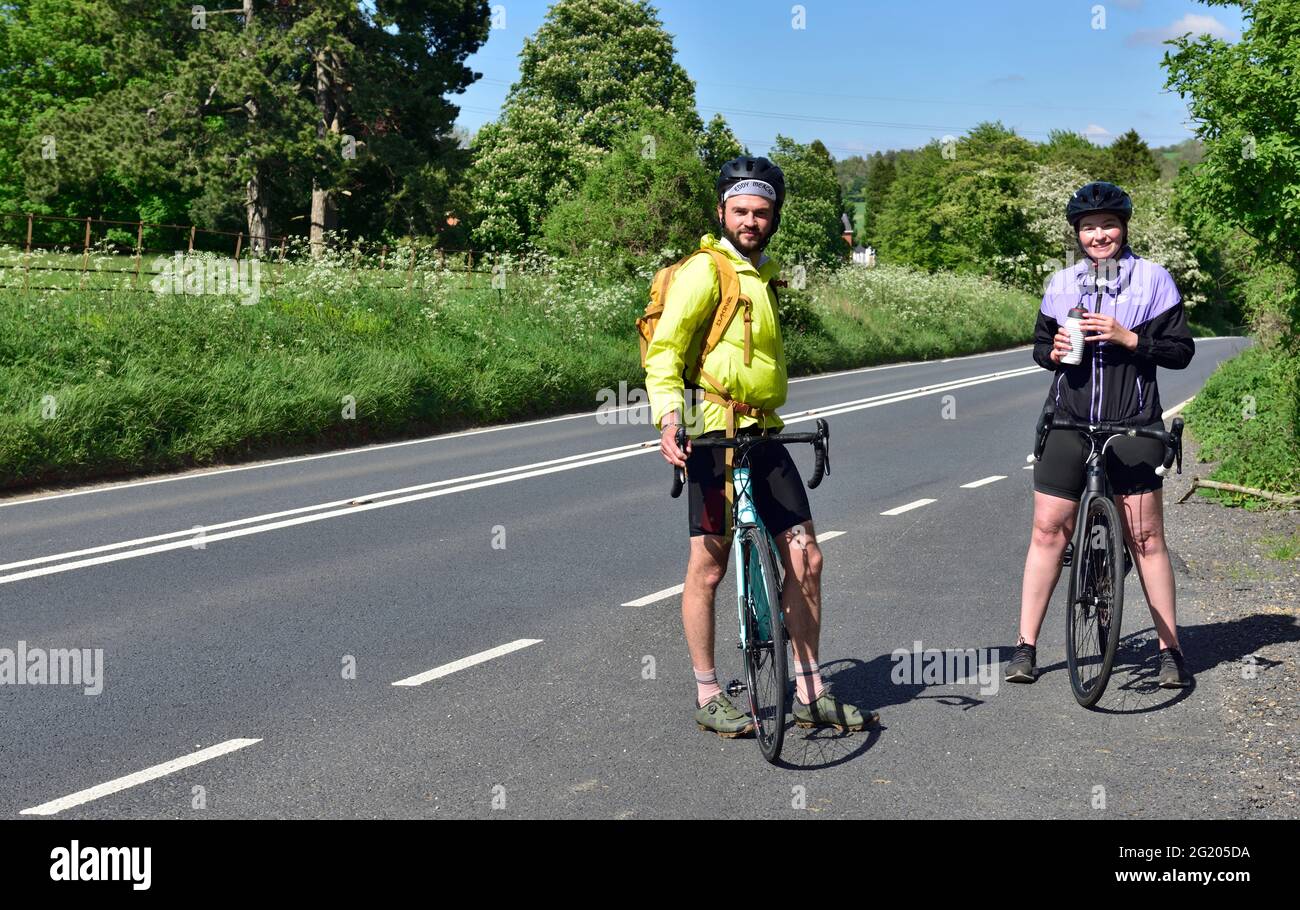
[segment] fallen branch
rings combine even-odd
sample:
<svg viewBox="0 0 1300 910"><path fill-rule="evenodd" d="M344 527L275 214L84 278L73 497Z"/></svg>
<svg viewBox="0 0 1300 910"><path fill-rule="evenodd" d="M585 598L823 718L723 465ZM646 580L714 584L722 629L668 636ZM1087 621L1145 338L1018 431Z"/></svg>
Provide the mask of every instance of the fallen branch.
<svg viewBox="0 0 1300 910"><path fill-rule="evenodd" d="M1249 495L1288 505L1300 503L1300 495L1290 495L1275 493L1247 487L1197 478L1193 478L1190 488L1177 502L1183 503L1200 487L1221 490Z"/></svg>

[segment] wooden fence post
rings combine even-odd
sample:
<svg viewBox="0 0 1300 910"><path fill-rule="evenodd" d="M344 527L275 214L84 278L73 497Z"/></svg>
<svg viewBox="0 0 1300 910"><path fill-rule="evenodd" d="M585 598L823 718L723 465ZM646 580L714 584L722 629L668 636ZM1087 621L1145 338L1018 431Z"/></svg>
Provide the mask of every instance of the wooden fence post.
<svg viewBox="0 0 1300 910"><path fill-rule="evenodd" d="M143 221L138 222L136 254L135 261L135 272L133 282L133 288L138 288L138 283L141 265Z"/></svg>
<svg viewBox="0 0 1300 910"><path fill-rule="evenodd" d="M88 267L89 249L89 245L91 229L91 217L87 216L85 220L85 228L83 248L83 262L81 272L81 277L79 283L79 289L83 287Z"/></svg>
<svg viewBox="0 0 1300 910"><path fill-rule="evenodd" d="M411 258L408 268L406 288L408 292L412 289L414 269L416 258L416 248L413 243L411 253Z"/></svg>
<svg viewBox="0 0 1300 910"><path fill-rule="evenodd" d="M235 261L238 262L242 246L242 230L237 236L237 240L234 257ZM251 234L250 239L251 241Z"/></svg>
<svg viewBox="0 0 1300 910"><path fill-rule="evenodd" d="M187 256L193 255L196 226L191 224L191 227L188 243Z"/></svg>
<svg viewBox="0 0 1300 910"><path fill-rule="evenodd" d="M29 286L30 258L32 241L33 223L33 214L29 212L27 220L26 242L24 256L24 291L26 292Z"/></svg>

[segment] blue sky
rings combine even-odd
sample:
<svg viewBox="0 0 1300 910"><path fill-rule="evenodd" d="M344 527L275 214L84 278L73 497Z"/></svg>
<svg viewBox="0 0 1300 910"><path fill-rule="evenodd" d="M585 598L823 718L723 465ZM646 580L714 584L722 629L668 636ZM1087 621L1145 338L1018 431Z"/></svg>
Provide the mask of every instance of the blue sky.
<svg viewBox="0 0 1300 910"><path fill-rule="evenodd" d="M752 153L764 154L778 132L802 142L821 139L836 158L892 148L915 148L946 135L958 135L983 120L998 120L1030 139L1044 141L1050 129L1074 129L1103 144L1132 127L1154 148L1191 137L1185 101L1164 88L1163 39L1189 29L1235 40L1243 26L1239 9L1183 0L1009 0L1002 2L843 0L804 0L804 28L795 28L795 4L786 0L751 0L746 4L713 0L663 0L655 5L666 30L674 37L678 61L696 83L696 99L704 120L720 111ZM517 58L525 39L540 27L549 4L540 0L491 0L505 10L505 28L493 29L486 44L468 63L485 77L453 100L463 107L457 124L470 132L498 117L508 89L518 76ZM1094 7L1104 7L1104 28L1094 28Z"/></svg>

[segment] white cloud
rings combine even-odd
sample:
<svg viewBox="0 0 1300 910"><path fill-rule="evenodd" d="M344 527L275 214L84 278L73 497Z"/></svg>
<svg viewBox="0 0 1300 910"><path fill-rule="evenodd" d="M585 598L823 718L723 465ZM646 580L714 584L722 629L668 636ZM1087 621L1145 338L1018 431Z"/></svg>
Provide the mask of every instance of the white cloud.
<svg viewBox="0 0 1300 910"><path fill-rule="evenodd" d="M1164 42L1190 32L1194 38L1207 33L1215 38L1231 41L1239 40L1240 35L1212 16L1192 14L1186 14L1182 18L1164 28L1140 30L1135 32L1126 39L1126 46L1160 45Z"/></svg>
<svg viewBox="0 0 1300 910"><path fill-rule="evenodd" d="M1103 127L1095 124L1090 124L1087 128L1082 131L1082 135L1091 141L1095 144L1101 144L1103 140L1110 138L1113 135Z"/></svg>

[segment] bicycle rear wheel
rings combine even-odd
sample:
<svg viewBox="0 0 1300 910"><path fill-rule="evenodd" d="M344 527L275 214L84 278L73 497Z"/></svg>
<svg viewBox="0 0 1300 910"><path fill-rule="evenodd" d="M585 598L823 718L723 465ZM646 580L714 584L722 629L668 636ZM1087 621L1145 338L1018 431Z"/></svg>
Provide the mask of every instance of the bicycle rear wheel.
<svg viewBox="0 0 1300 910"><path fill-rule="evenodd" d="M759 747L766 761L774 763L778 760L784 737L788 687L787 641L782 612L774 552L768 535L760 528L750 527L740 530L742 563L738 570L745 572L747 581L743 620L746 630L746 641L743 649L749 698Z"/></svg>
<svg viewBox="0 0 1300 910"><path fill-rule="evenodd" d="M1082 707L1092 707L1101 697L1109 681L1121 628L1124 587L1124 554L1123 531L1117 507L1110 497L1094 496L1088 500L1071 572L1067 608L1067 663L1072 690L1077 701Z"/></svg>

